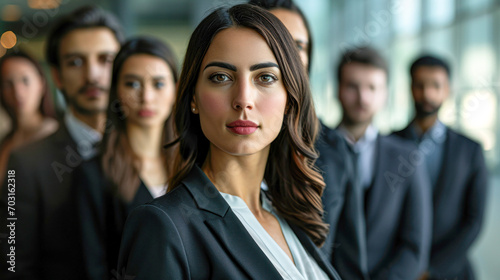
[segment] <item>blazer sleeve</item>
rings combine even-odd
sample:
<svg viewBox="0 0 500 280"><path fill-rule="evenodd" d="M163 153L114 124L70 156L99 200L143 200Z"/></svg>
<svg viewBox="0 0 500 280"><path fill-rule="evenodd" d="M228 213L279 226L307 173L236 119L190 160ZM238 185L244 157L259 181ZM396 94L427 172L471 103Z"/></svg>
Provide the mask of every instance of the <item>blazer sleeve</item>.
<svg viewBox="0 0 500 280"><path fill-rule="evenodd" d="M445 243L440 246L441 250L436 250L436 253L432 255L432 262L436 267L443 268L438 271L458 271L452 266L456 265L456 257L464 257L472 244L479 234L483 221L485 209L487 188L488 184L488 173L481 147L480 145L476 145L471 167L471 174L469 182L467 184L467 191L465 196L464 213L462 220L462 225L457 233L453 238L448 239ZM463 170L457 170L457 172L463 172Z"/></svg>
<svg viewBox="0 0 500 280"><path fill-rule="evenodd" d="M154 205L147 204L135 208L130 214L126 222L120 250L118 263L120 279L128 279L132 277L136 279L190 279L190 275L187 257L183 243L178 230L169 215L162 209Z"/></svg>
<svg viewBox="0 0 500 280"><path fill-rule="evenodd" d="M392 258L386 266L386 269L381 270L373 279L417 279L426 268L428 264L432 232L432 202L430 181L427 173L424 169L422 165L417 165L412 176L405 180L411 180L404 202L403 216L398 238L398 247Z"/></svg>
<svg viewBox="0 0 500 280"><path fill-rule="evenodd" d="M15 225L14 232L15 238L14 242L9 243L8 239L1 240L0 245L2 249L0 257L0 279L40 279L40 248L41 244L40 237L41 235L39 221L40 208L39 201L40 201L35 178L35 174L30 173L30 163L23 161L23 155L18 153L13 153L10 157L7 170L15 170L15 186L8 185L6 179L1 190L0 211L0 218L2 225L1 234L6 236L10 235L10 230L5 226L11 221L7 221L7 217L16 217L17 221L12 221ZM15 274L7 269L11 266L6 262L12 259L6 255L10 252L13 245L15 252ZM9 193L11 190L15 195L14 216L10 215L8 211Z"/></svg>

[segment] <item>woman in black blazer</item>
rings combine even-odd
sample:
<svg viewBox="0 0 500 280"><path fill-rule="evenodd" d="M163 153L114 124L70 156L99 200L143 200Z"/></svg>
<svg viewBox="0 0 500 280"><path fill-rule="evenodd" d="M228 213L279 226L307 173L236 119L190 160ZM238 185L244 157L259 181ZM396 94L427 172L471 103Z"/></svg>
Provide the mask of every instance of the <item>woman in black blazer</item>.
<svg viewBox="0 0 500 280"><path fill-rule="evenodd" d="M243 4L228 8L219 8L205 18L194 31L189 43L179 83L174 115L179 151L166 195L133 210L127 220L120 249L119 264L120 277L142 279L340 279L317 248L325 239L328 229L322 221L321 193L325 184L313 165L317 155L313 147L318 125L306 74L291 36L281 22L273 15L259 7ZM268 193L261 192L260 184L264 179L269 187Z"/></svg>
<svg viewBox="0 0 500 280"><path fill-rule="evenodd" d="M120 240L126 217L133 208L148 202L165 193L167 184L168 173L171 169L172 151L163 149L163 145L174 140L173 125L171 114L175 98L175 90L177 79L177 66L174 54L166 44L155 38L149 37L132 38L124 44L114 60L110 93L110 100L107 112L107 125L102 143L102 154L83 164L75 170L75 186L80 229L84 254L84 260L88 279L111 279L116 268Z"/></svg>

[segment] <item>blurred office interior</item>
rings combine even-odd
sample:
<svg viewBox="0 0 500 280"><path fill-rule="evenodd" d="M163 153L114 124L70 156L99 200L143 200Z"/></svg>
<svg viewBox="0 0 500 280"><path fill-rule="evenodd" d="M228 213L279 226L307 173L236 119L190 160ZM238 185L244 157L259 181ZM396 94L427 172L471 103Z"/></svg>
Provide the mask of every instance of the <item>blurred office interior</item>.
<svg viewBox="0 0 500 280"><path fill-rule="evenodd" d="M336 100L335 66L341 52L351 47L371 44L382 52L390 64L389 97L385 108L374 121L383 133L405 127L414 114L410 90L409 65L419 54L430 53L445 57L452 65L452 95L440 111L440 118L444 123L478 141L482 144L491 176L486 215L482 231L472 250L472 258L477 271L478 279L500 279L500 267L497 262L500 255L500 219L494 217L500 212L500 66L500 0L294 0L305 12L313 31L314 46L312 63L311 82L318 114L327 125L335 126L340 118L340 108ZM46 35L53 21L62 15L82 5L92 3L113 12L120 19L128 36L145 34L157 36L172 46L181 62L191 33L198 22L214 7L247 2L232 0L66 0L0 0L0 56L4 55L7 48L21 48L28 51L41 61L48 71L44 56ZM10 125L0 107L0 140ZM53 89L54 97L60 99Z"/></svg>

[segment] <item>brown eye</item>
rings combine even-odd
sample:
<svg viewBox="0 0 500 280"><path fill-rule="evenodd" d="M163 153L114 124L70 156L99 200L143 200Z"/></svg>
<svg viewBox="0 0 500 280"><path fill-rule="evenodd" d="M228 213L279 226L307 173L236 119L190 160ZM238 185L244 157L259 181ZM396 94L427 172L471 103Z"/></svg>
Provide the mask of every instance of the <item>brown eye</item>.
<svg viewBox="0 0 500 280"><path fill-rule="evenodd" d="M158 81L154 83L155 88L158 89L163 89L161 88L165 87L165 83L162 81Z"/></svg>
<svg viewBox="0 0 500 280"><path fill-rule="evenodd" d="M112 57L114 56L102 56L101 58L101 62L104 63L108 64L109 62L109 64L113 63L114 58Z"/></svg>
<svg viewBox="0 0 500 280"><path fill-rule="evenodd" d="M141 87L140 82L136 81L127 81L125 84L125 86L136 90L141 88L139 87Z"/></svg>
<svg viewBox="0 0 500 280"><path fill-rule="evenodd" d="M217 83L223 83L229 81L230 79L227 75L218 73L211 75L209 78L212 82Z"/></svg>
<svg viewBox="0 0 500 280"><path fill-rule="evenodd" d="M275 76L268 74L264 74L260 76L259 75L259 79L262 83L266 84L270 84L278 80L277 79Z"/></svg>
<svg viewBox="0 0 500 280"><path fill-rule="evenodd" d="M308 43L300 40L301 41L297 40L295 41L297 49L300 51L304 51L308 49Z"/></svg>
<svg viewBox="0 0 500 280"><path fill-rule="evenodd" d="M70 59L67 61L67 65L71 67L81 67L83 64L83 60L80 58L72 58L74 59Z"/></svg>

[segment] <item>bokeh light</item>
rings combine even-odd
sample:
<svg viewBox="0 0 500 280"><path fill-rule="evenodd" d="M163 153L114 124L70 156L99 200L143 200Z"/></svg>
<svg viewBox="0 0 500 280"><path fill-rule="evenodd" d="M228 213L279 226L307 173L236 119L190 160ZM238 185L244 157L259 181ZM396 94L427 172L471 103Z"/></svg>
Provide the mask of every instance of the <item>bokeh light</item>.
<svg viewBox="0 0 500 280"><path fill-rule="evenodd" d="M0 42L3 47L7 49L13 48L16 44L17 42L17 38L14 32L10 31L7 31L3 33L0 39Z"/></svg>

